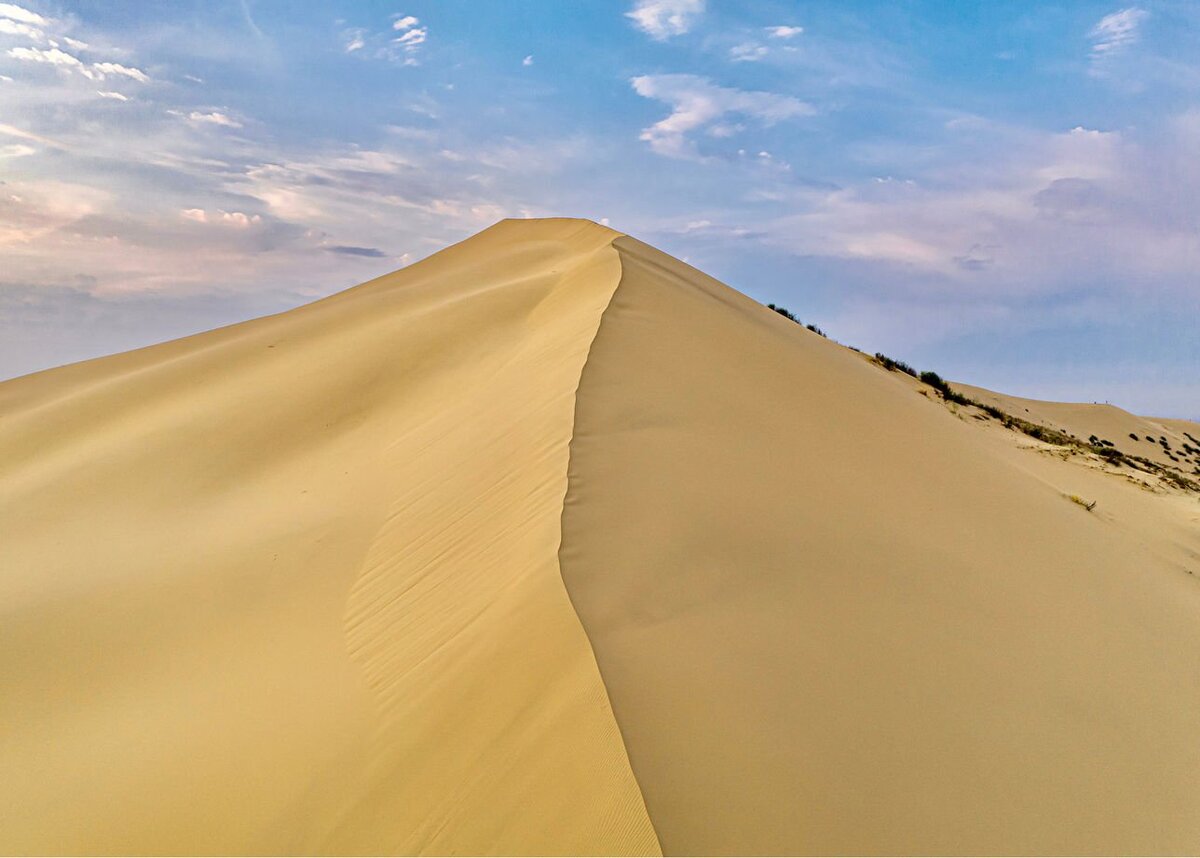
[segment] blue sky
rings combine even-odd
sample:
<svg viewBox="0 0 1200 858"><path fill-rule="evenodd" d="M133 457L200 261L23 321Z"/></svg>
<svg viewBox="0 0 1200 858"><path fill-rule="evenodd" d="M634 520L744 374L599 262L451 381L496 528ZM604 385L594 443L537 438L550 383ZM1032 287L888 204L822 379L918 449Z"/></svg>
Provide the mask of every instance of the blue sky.
<svg viewBox="0 0 1200 858"><path fill-rule="evenodd" d="M815 2L677 0L349 3L300 4L251 0L139 3L27 1L0 9L0 378L286 309L413 262L506 216L572 215L602 220L680 257L759 299L783 304L843 342L886 352L957 379L1033 397L1112 402L1143 413L1200 418L1200 3Z"/></svg>

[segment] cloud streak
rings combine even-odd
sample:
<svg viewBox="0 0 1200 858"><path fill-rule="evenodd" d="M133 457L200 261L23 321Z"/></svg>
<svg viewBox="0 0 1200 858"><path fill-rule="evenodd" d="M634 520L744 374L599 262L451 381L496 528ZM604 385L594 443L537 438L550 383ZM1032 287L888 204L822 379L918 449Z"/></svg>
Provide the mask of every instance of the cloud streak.
<svg viewBox="0 0 1200 858"><path fill-rule="evenodd" d="M638 29L657 41L664 41L672 37L685 34L692 28L705 11L705 0L639 0L626 15Z"/></svg>
<svg viewBox="0 0 1200 858"><path fill-rule="evenodd" d="M812 106L793 97L760 91L746 91L716 85L706 78L689 74L641 75L629 81L638 95L668 104L671 112L667 117L644 129L640 136L657 154L673 158L699 158L700 154L691 135L706 129L718 129L718 136L723 136L719 130L726 127L718 124L724 117L733 114L754 119L765 126L788 119L815 114Z"/></svg>

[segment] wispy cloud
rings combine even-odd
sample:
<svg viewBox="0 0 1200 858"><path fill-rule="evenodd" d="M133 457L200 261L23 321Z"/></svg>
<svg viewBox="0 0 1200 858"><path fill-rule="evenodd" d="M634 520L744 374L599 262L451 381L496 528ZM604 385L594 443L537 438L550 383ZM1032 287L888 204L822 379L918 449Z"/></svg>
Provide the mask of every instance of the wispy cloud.
<svg viewBox="0 0 1200 858"><path fill-rule="evenodd" d="M345 245L330 245L323 249L328 252L348 256L353 256L367 258L384 258L388 255L383 251L377 248Z"/></svg>
<svg viewBox="0 0 1200 858"><path fill-rule="evenodd" d="M1103 74L1107 62L1124 51L1138 40L1141 24L1148 16L1148 12L1138 7L1129 7L1105 16L1093 27L1089 34L1093 41L1090 54L1092 74Z"/></svg>
<svg viewBox="0 0 1200 858"><path fill-rule="evenodd" d="M778 39L790 39L804 32L804 27L800 26L779 25L765 28L770 37Z"/></svg>
<svg viewBox="0 0 1200 858"><path fill-rule="evenodd" d="M84 69L85 65L79 58L57 48L44 49L23 47L18 47L7 50L7 55L17 60L40 63L69 68Z"/></svg>
<svg viewBox="0 0 1200 858"><path fill-rule="evenodd" d="M127 96L119 92L113 91L102 91L98 90L97 93L100 97L107 99L115 100L124 102L129 100Z"/></svg>
<svg viewBox="0 0 1200 858"><path fill-rule="evenodd" d="M49 25L49 21L44 17L36 13L17 5L5 3L0 3L0 18L5 18L16 21L41 27L45 27Z"/></svg>
<svg viewBox="0 0 1200 858"><path fill-rule="evenodd" d="M43 31L30 24L23 23L5 18L0 18L0 33L10 35L21 36L40 43L45 37Z"/></svg>
<svg viewBox="0 0 1200 858"><path fill-rule="evenodd" d="M108 62L92 63L91 69L102 77L110 75L127 77L142 83L149 83L149 78L144 72L139 69L122 65L117 63Z"/></svg>
<svg viewBox="0 0 1200 858"><path fill-rule="evenodd" d="M526 67L532 66L534 63L534 55L526 55L522 61L522 65Z"/></svg>
<svg viewBox="0 0 1200 858"><path fill-rule="evenodd" d="M734 46L730 50L730 57L733 62L755 62L763 59L768 56L769 50L766 46L752 42L746 42Z"/></svg>
<svg viewBox="0 0 1200 858"><path fill-rule="evenodd" d="M636 27L654 39L662 41L671 37L687 33L705 10L705 0L637 0L633 8L626 15Z"/></svg>
<svg viewBox="0 0 1200 858"><path fill-rule="evenodd" d="M8 50L7 55L18 60L45 64L79 72L86 78L97 81L105 79L110 76L121 76L133 79L141 83L149 83L149 77L139 69L112 62L85 63L79 58L56 47L45 49L25 47L19 47Z"/></svg>
<svg viewBox="0 0 1200 858"><path fill-rule="evenodd" d="M814 114L812 106L793 97L768 92L746 91L716 85L706 78L688 74L668 74L664 75L644 75L631 79L631 85L639 95L666 103L672 109L668 116L643 131L640 136L657 154L677 158L699 158L695 144L689 135L707 128L722 128L718 124L723 117L734 114L752 118L767 126L786 119Z"/></svg>
<svg viewBox="0 0 1200 858"><path fill-rule="evenodd" d="M204 113L197 111L193 111L186 116L190 122L216 125L231 128L242 128L242 123L221 112L215 111Z"/></svg>

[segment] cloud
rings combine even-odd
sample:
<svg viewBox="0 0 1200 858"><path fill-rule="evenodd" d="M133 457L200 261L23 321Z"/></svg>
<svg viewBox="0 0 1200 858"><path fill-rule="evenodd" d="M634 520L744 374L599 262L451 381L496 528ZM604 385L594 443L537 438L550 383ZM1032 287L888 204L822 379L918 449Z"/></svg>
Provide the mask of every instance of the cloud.
<svg viewBox="0 0 1200 858"><path fill-rule="evenodd" d="M717 86L706 78L688 74L643 75L630 80L632 87L641 96L663 102L670 106L671 114L643 131L640 136L658 154L676 158L699 157L688 135L706 128L722 127L718 122L728 114L736 114L756 119L767 126L791 118L810 115L816 112L810 105L792 97L767 92L747 91Z"/></svg>
<svg viewBox="0 0 1200 858"><path fill-rule="evenodd" d="M181 216L185 219L201 223L206 223L208 219L205 210L200 208L189 208L181 211Z"/></svg>
<svg viewBox="0 0 1200 858"><path fill-rule="evenodd" d="M233 128L239 128L243 127L241 123L221 112L216 112L202 113L198 111L194 111L189 114L187 118L194 123L204 123Z"/></svg>
<svg viewBox="0 0 1200 858"><path fill-rule="evenodd" d="M735 62L755 62L765 58L769 53L768 47L752 42L748 42L737 45L730 49L730 58Z"/></svg>
<svg viewBox="0 0 1200 858"><path fill-rule="evenodd" d="M44 33L39 29L29 24L19 22L4 18L0 18L0 33L21 36L37 41L41 41L44 37Z"/></svg>
<svg viewBox="0 0 1200 858"><path fill-rule="evenodd" d="M261 216L257 214L251 215L241 212L232 212L220 211L220 220L222 224L238 228L246 228L251 226L258 225L262 222Z"/></svg>
<svg viewBox="0 0 1200 858"><path fill-rule="evenodd" d="M16 5L5 3L0 3L0 18L6 18L15 21L40 27L45 27L50 23L47 19L40 15L24 8Z"/></svg>
<svg viewBox="0 0 1200 858"><path fill-rule="evenodd" d="M345 245L334 245L323 248L328 252L341 255L368 258L386 258L387 254L383 251L376 248Z"/></svg>
<svg viewBox="0 0 1200 858"><path fill-rule="evenodd" d="M91 80L103 80L108 76L114 75L127 77L143 83L149 82L149 77L139 69L109 62L85 64L79 58L56 47L45 49L21 47L11 49L6 53L15 59L51 65L70 70L74 70Z"/></svg>
<svg viewBox="0 0 1200 858"><path fill-rule="evenodd" d="M632 10L626 13L626 17L632 20L635 26L655 40L663 41L671 37L687 33L705 10L705 0L637 0Z"/></svg>
<svg viewBox="0 0 1200 858"><path fill-rule="evenodd" d="M522 61L522 65L526 67L532 66L534 63L534 59L533 55L526 55Z"/></svg>
<svg viewBox="0 0 1200 858"><path fill-rule="evenodd" d="M361 29L348 30L343 33L344 45L344 52L349 53L362 49L365 45L365 31Z"/></svg>
<svg viewBox="0 0 1200 858"><path fill-rule="evenodd" d="M129 100L128 97L119 92L111 91L100 91L98 90L96 94L103 98L125 102Z"/></svg>
<svg viewBox="0 0 1200 858"><path fill-rule="evenodd" d="M142 83L149 83L149 78L144 72L139 69L122 65L117 63L105 62L91 64L91 69L102 76L111 75L122 76L127 77Z"/></svg>
<svg viewBox="0 0 1200 858"><path fill-rule="evenodd" d="M1145 10L1135 7L1129 7L1105 16L1093 27L1089 34L1093 41L1090 56L1092 63L1092 73L1098 75L1103 73L1103 67L1106 62L1123 52L1138 40L1141 23L1149 15Z"/></svg>
<svg viewBox="0 0 1200 858"><path fill-rule="evenodd" d="M797 26L780 25L765 28L771 38L784 39L789 39L801 34L805 31L803 26Z"/></svg>
<svg viewBox="0 0 1200 858"><path fill-rule="evenodd" d="M393 40L394 43L400 45L407 51L415 51L417 47L426 41L427 35L427 28L421 27L415 27L406 31L399 37Z"/></svg>
<svg viewBox="0 0 1200 858"><path fill-rule="evenodd" d="M7 55L19 60L48 64L61 67L83 69L84 65L78 58L57 48L44 49L19 47L8 50Z"/></svg>
<svg viewBox="0 0 1200 858"><path fill-rule="evenodd" d="M419 24L419 20L417 17L409 15L398 18L392 25L393 29L399 31L407 30L417 26Z"/></svg>

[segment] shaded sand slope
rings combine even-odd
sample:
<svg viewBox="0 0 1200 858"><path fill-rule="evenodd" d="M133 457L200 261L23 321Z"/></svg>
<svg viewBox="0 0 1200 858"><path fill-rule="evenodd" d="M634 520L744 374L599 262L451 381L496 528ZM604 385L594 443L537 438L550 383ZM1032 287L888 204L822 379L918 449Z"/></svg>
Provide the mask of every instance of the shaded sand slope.
<svg viewBox="0 0 1200 858"><path fill-rule="evenodd" d="M580 384L560 557L565 582L596 653L651 818L666 853L1194 853L1200 846L1200 734L1194 722L1200 703L1200 582L1181 564L1189 556L1200 574L1200 539L1180 528L1170 550L1147 551L1145 529L1119 526L1068 501L1054 481L1027 468L1000 429L981 430L896 378L642 243L620 237L623 277L591 350ZM1133 506L1164 500L1109 475L1079 469Z"/></svg>
<svg viewBox="0 0 1200 858"><path fill-rule="evenodd" d="M381 852L657 852L657 847L589 646L562 584L556 556L576 387L591 338L620 275L611 231L578 221L504 223L410 268L299 310L135 352L63 368L0 384L0 772L0 852L178 853Z"/></svg>
<svg viewBox="0 0 1200 858"><path fill-rule="evenodd" d="M1141 417L1109 404L1061 403L1016 397L965 384L954 382L953 387L974 400L995 406L1017 417L1067 432L1085 441L1091 436L1110 441L1118 449L1128 454L1140 456L1186 475L1200 475L1200 425L1190 421Z"/></svg>

